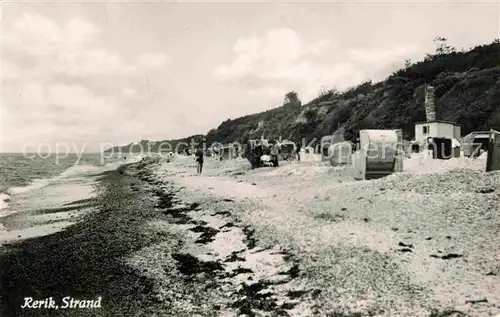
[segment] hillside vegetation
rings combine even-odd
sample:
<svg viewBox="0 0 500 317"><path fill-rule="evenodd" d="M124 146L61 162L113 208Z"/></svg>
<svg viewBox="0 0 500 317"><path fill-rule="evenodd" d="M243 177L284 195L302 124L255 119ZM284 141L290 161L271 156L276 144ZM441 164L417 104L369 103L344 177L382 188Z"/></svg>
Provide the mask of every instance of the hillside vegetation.
<svg viewBox="0 0 500 317"><path fill-rule="evenodd" d="M227 144L233 142L243 142L250 138L259 138L263 133L268 138L290 138L296 140L304 138L308 141L330 134L341 128L349 132L348 138L361 129L403 129L405 139L414 138L414 130L413 123L426 120L424 105L424 84L435 86L436 110L436 119L456 122L462 126L462 134L465 135L476 130L500 129L500 41L496 40L492 44L478 46L468 51L457 51L448 45L445 38L436 38L437 51L427 55L423 61L412 63L408 60L404 68L397 71L381 82L375 83L368 81L341 93L334 89L321 93L318 97L303 106L295 92L287 93L283 106L264 112L224 121L215 129L210 130L205 136L197 135L178 140L158 141L150 144L152 151L157 151L159 143L168 141L174 147L180 142L189 143L192 138L199 143L204 137L208 146L216 142ZM107 151L135 151L130 145L119 148L110 149ZM150 141L140 141L146 144ZM263 124L263 129L258 128Z"/></svg>

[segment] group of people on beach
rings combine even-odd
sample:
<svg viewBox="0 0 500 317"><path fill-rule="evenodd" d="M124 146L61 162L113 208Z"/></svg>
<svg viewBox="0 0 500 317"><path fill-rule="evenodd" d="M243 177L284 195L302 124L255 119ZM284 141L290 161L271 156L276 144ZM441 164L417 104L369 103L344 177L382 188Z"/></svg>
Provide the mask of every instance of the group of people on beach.
<svg viewBox="0 0 500 317"><path fill-rule="evenodd" d="M198 147L195 152L195 157L197 165L197 174L199 175L201 174L203 170L204 158L204 152L202 148ZM273 165L277 167L278 165L278 161L277 157L279 152L279 147L277 143L271 147L271 155L274 159ZM301 148L299 144L295 149L295 153L298 161L300 161L300 150Z"/></svg>

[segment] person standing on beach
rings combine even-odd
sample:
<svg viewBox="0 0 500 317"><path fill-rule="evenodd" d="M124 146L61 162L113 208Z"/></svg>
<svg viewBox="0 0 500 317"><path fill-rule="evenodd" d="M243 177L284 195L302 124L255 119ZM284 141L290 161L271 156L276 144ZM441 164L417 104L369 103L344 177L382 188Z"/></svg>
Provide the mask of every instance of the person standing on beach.
<svg viewBox="0 0 500 317"><path fill-rule="evenodd" d="M297 161L300 161L300 156L301 146L300 142L297 142L296 145L296 154L295 152L297 159Z"/></svg>
<svg viewBox="0 0 500 317"><path fill-rule="evenodd" d="M204 158L204 154L202 149L200 148L198 148L195 154L196 158L197 166L197 173L200 174L202 173L203 164Z"/></svg>
<svg viewBox="0 0 500 317"><path fill-rule="evenodd" d="M271 149L270 153L272 164L273 162L273 167L277 167L279 166L278 159L279 150L279 146L277 142L273 143L275 144L271 144Z"/></svg>

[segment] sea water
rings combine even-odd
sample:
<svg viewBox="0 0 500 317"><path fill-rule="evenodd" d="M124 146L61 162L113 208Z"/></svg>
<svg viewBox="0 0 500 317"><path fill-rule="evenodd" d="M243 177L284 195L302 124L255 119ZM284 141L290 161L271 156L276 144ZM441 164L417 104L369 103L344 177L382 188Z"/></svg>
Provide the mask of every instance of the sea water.
<svg viewBox="0 0 500 317"><path fill-rule="evenodd" d="M120 157L103 159L101 154L71 154L64 158L58 157L54 155L46 156L17 153L0 153L0 229L2 225L2 217L16 213L28 211L61 207L65 204L93 197L95 193L95 186L97 179L103 172L113 170L125 163L135 162L138 159L131 156L127 158Z"/></svg>

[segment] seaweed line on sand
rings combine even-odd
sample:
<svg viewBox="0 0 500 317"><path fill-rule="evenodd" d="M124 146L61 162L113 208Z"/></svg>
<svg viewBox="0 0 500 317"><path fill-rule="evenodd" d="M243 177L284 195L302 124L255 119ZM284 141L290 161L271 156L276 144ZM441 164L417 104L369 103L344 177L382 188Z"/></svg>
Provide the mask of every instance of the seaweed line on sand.
<svg viewBox="0 0 500 317"><path fill-rule="evenodd" d="M276 253L263 253L271 249L256 249L257 242L252 229L248 226L238 228L238 221L228 218L232 214L219 211L211 214L211 217L221 217L225 222L225 226L233 230L240 229L244 235L244 242L247 247L246 250L234 250L226 259L208 260L203 260L194 255L187 253L181 253L171 254L176 263L177 268L185 277L189 281L194 281L201 275L205 278L214 280L214 283L229 291L227 295L229 302L223 307L227 310L235 309L237 314L244 314L248 316L255 316L259 313L272 313L276 316L289 316L287 311L292 309L298 304L296 300L309 292L289 290L280 295L278 290L272 287L283 285L298 277L299 270L298 265L292 265L288 270L278 273L279 279L271 280L256 275L252 268L242 266L247 262L248 251L254 254L261 253L265 256L279 257L286 261L292 258L287 252L283 251ZM164 214L171 216L170 220L177 224L196 224L188 230L201 234L195 243L205 245L209 244L216 239L221 229L212 227L205 222L191 218L192 212L203 210L198 203L190 204L185 204L176 199L171 190L155 190L158 200L158 207ZM165 197L169 197L169 202L176 201L177 205L170 204L167 207L164 203ZM231 268L227 265L232 263L237 263ZM226 202L231 202L231 200L220 200Z"/></svg>

